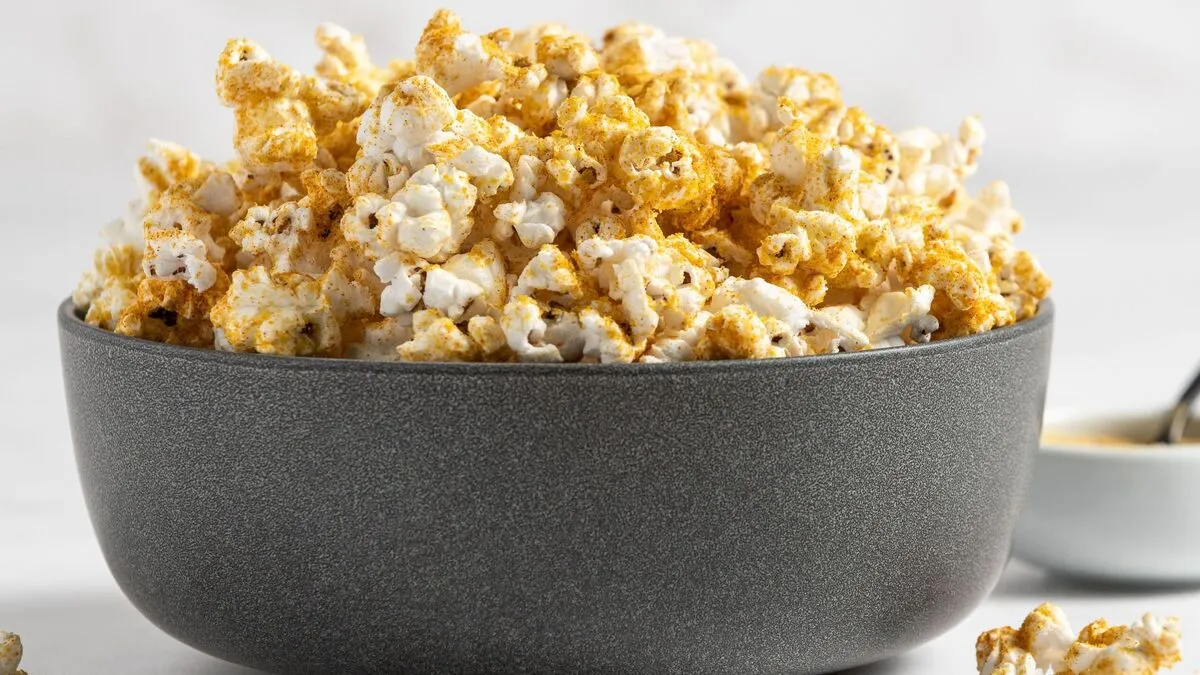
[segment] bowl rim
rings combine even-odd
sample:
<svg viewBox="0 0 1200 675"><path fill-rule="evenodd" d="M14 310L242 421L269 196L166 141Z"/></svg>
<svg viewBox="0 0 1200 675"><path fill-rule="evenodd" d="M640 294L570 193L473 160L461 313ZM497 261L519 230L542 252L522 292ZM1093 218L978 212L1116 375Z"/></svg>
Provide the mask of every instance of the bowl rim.
<svg viewBox="0 0 1200 675"><path fill-rule="evenodd" d="M1093 408L1081 407L1054 408L1047 411L1039 444L1039 452L1059 457L1120 462L1153 462L1157 463L1200 462L1200 443L1181 444L1173 447L1166 447L1155 444L1087 445L1045 441L1045 434L1067 425L1085 426L1109 420L1141 421L1164 417L1167 408L1158 409L1143 406L1124 408L1110 406Z"/></svg>
<svg viewBox="0 0 1200 675"><path fill-rule="evenodd" d="M393 374L405 373L477 375L557 375L568 374L576 375L671 376L695 372L753 371L780 367L815 368L869 366L875 362L931 358L948 353L967 352L1018 339L1051 328L1055 310L1050 298L1041 301L1037 315L1023 321L969 336L945 339L922 344L845 353L762 359L649 363L591 363L395 362L345 358L269 355L218 351L213 349L168 344L135 337L119 335L84 321L69 296L58 306L57 321L60 329L86 341L173 358L250 368L321 370L350 369L369 372Z"/></svg>

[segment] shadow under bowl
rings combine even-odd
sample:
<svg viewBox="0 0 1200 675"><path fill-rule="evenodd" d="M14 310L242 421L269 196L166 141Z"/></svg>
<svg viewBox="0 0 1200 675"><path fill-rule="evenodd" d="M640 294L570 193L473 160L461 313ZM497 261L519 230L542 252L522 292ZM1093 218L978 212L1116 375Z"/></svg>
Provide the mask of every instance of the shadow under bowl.
<svg viewBox="0 0 1200 675"><path fill-rule="evenodd" d="M57 313L68 405L81 482L95 530L114 577L134 605L163 630L208 654L275 673L630 673L822 673L881 660L928 641L964 618L989 592L1001 572L1037 445L1050 357L1052 307L1027 322L970 337L890 350L791 359L673 364L593 365L377 363L232 354L170 346L111 334L81 322L68 302Z"/></svg>

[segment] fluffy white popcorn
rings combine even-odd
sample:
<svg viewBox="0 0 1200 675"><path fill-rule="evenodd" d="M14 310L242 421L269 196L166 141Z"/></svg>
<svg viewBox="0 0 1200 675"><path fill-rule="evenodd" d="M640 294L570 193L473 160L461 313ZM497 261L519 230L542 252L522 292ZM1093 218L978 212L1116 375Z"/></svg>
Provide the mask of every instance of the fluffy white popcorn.
<svg viewBox="0 0 1200 675"><path fill-rule="evenodd" d="M540 297L565 304L582 295L582 287L575 268L568 257L556 246L548 244L543 246L522 270L512 292L514 296L522 295L536 298Z"/></svg>
<svg viewBox="0 0 1200 675"><path fill-rule="evenodd" d="M381 96L363 116L357 135L363 154L351 169L359 189L374 187L385 181L390 188L396 181L389 176L400 172L387 164L392 157L403 167L415 172L435 162L446 161L449 165L471 177L482 196L486 199L513 182L513 170L502 157L478 144L475 139L484 134L489 124L470 111L459 111L445 89L429 77L415 76L398 83L386 96Z"/></svg>
<svg viewBox="0 0 1200 675"><path fill-rule="evenodd" d="M513 180L513 172L508 163L499 155L491 152L478 145L472 145L456 156L452 162L453 166L470 176L478 188L481 196L485 198L490 197L500 190L512 184Z"/></svg>
<svg viewBox="0 0 1200 675"><path fill-rule="evenodd" d="M477 192L465 173L454 168L429 165L411 176L403 188L375 214L379 223L381 240L401 250L434 262L441 262L456 252L459 246L470 232L473 223L470 214L474 206Z"/></svg>
<svg viewBox="0 0 1200 675"><path fill-rule="evenodd" d="M458 322L465 313L467 307L483 294L483 288L470 280L460 278L451 272L438 265L433 265L427 270L424 283L423 300L426 307L438 310L453 321Z"/></svg>
<svg viewBox="0 0 1200 675"><path fill-rule="evenodd" d="M389 151L378 154L365 154L357 159L347 172L347 184L350 194L356 197L381 195L389 198L401 189L411 175L410 169L402 163L396 155Z"/></svg>
<svg viewBox="0 0 1200 675"><path fill-rule="evenodd" d="M231 238L240 245L242 252L263 260L271 272L288 272L299 271L311 274L319 274L323 265L317 261L305 260L306 249L310 244L305 236L312 234L314 227L314 218L310 209L298 206L295 202L286 202L276 207L256 206L249 209L244 217L230 232Z"/></svg>
<svg viewBox="0 0 1200 675"><path fill-rule="evenodd" d="M960 126L957 137L937 134L926 128L913 129L896 135L900 154L899 177L903 193L916 196L925 196L939 202L953 198L961 189L961 180L974 174L977 168L977 160L985 135L982 124L978 118L973 116L965 119Z"/></svg>
<svg viewBox="0 0 1200 675"><path fill-rule="evenodd" d="M148 143L146 153L138 159L134 174L140 193L139 197L130 202L123 217L114 221L104 228L101 233L104 240L111 245L143 243L143 225L150 210L157 207L160 196L175 184L197 178L211 168L201 158L180 145L152 138ZM215 206L219 205L215 195L208 195L216 186L206 189L205 202Z"/></svg>
<svg viewBox="0 0 1200 675"><path fill-rule="evenodd" d="M207 212L227 217L231 216L237 212L242 206L238 193L238 189L233 176L225 172L212 172L193 194L193 199L198 206Z"/></svg>
<svg viewBox="0 0 1200 675"><path fill-rule="evenodd" d="M580 244L578 250L583 267L593 272L601 287L612 299L620 302L635 340L647 337L656 331L660 319L655 309L655 296L662 297L670 285L665 273L670 262L660 255L657 242L646 236L635 236L622 240L590 239ZM583 324L586 330L592 331L597 345L609 335L605 326L594 321Z"/></svg>
<svg viewBox="0 0 1200 675"><path fill-rule="evenodd" d="M398 349L400 345L412 339L413 333L410 317L389 317L384 319L370 323L365 326L361 341L346 345L346 356L350 358L374 361L397 361L401 358Z"/></svg>
<svg viewBox="0 0 1200 675"><path fill-rule="evenodd" d="M621 54L621 58L636 60L649 73L661 73L677 69L689 70L695 67L691 48L685 39L669 37L662 31L649 25L637 23L628 23L611 32L605 47L606 60L613 60L613 54Z"/></svg>
<svg viewBox="0 0 1200 675"><path fill-rule="evenodd" d="M380 313L386 317L398 317L411 313L421 301L424 293L423 288L427 263L416 257L402 253L393 253L375 263L374 272L381 281L387 285L380 297Z"/></svg>
<svg viewBox="0 0 1200 675"><path fill-rule="evenodd" d="M745 305L758 315L776 319L784 323L795 333L804 330L814 318L814 312L799 298L785 289L759 278L751 279L729 278L717 290L709 306L710 310L716 311L730 305Z"/></svg>
<svg viewBox="0 0 1200 675"><path fill-rule="evenodd" d="M414 76L396 84L392 90L378 99L363 115L357 134L357 140L364 154L375 156L391 152L409 167L424 165L426 156L425 145L445 139L444 130L457 118L458 112L449 94L430 77Z"/></svg>
<svg viewBox="0 0 1200 675"><path fill-rule="evenodd" d="M583 339L582 358L605 363L628 363L635 359L639 351L639 347L631 343L619 326L611 317L603 315L594 309L588 308L579 312L579 324Z"/></svg>
<svg viewBox="0 0 1200 675"><path fill-rule="evenodd" d="M997 650L992 652L979 668L980 675L1053 675L1038 667L1036 662L1030 654L1015 650L1003 651Z"/></svg>
<svg viewBox="0 0 1200 675"><path fill-rule="evenodd" d="M458 285L458 292L450 294L455 298L445 309L429 301L432 267L426 277L425 296L426 306L440 309L456 321L463 317L469 318L486 313L498 314L505 300L507 289L507 280L503 257L497 245L487 240L474 246L470 251L453 256L437 269L454 277L453 283ZM470 290L470 298L466 299L461 295L464 290ZM462 311L456 309L462 301ZM469 283L473 288L465 287ZM448 308L454 308L453 314Z"/></svg>
<svg viewBox="0 0 1200 675"><path fill-rule="evenodd" d="M376 311L376 298L369 284L362 279L350 276L341 267L333 266L320 277L320 292L328 301L335 318L340 322L373 315Z"/></svg>
<svg viewBox="0 0 1200 675"><path fill-rule="evenodd" d="M214 260L220 259L224 254L224 248L215 242L212 231L217 216L204 210L194 201L194 192L188 184L178 184L159 197L156 208L147 213L143 226L144 238L162 240L177 237L189 242L197 239L203 244L206 256Z"/></svg>
<svg viewBox="0 0 1200 675"><path fill-rule="evenodd" d="M865 331L873 348L904 346L906 334L912 342L927 342L932 334L938 327L937 319L929 314L934 296L934 290L931 286L925 285L915 289L909 287L902 291L894 291L883 293L871 303L866 320Z"/></svg>
<svg viewBox="0 0 1200 675"><path fill-rule="evenodd" d="M948 225L961 227L980 238L985 249L990 247L993 239L1009 239L1022 229L1023 220L1019 213L1013 208L1008 185L1002 181L994 181L981 190L976 200L964 199L962 208L948 217L947 221Z"/></svg>
<svg viewBox="0 0 1200 675"><path fill-rule="evenodd" d="M207 250L205 244L198 238L179 232L147 239L146 255L143 261L143 271L149 277L159 279L182 279L200 292L207 291L217 280L217 269L206 258Z"/></svg>
<svg viewBox="0 0 1200 675"><path fill-rule="evenodd" d="M472 316L467 323L467 332L485 359L493 359L507 350L507 338L499 320L491 316L486 315Z"/></svg>
<svg viewBox="0 0 1200 675"><path fill-rule="evenodd" d="M1022 625L1020 632L1028 644L1030 654L1034 657L1038 667L1048 670L1061 668L1068 652L1076 637L1065 614L1060 608L1045 602L1028 615Z"/></svg>
<svg viewBox="0 0 1200 675"><path fill-rule="evenodd" d="M499 205L494 209L496 236L503 239L511 237L514 231L525 247L536 248L551 243L564 226L566 207L561 198L551 192L538 193L538 173L544 170L544 163L536 157L523 155L518 160L510 197L511 201Z"/></svg>
<svg viewBox="0 0 1200 675"><path fill-rule="evenodd" d="M843 351L855 351L868 348L871 343L866 331L865 318L862 310L852 305L837 305L820 308L809 316L814 329L806 338L815 353L835 353Z"/></svg>
<svg viewBox="0 0 1200 675"><path fill-rule="evenodd" d="M696 314L685 328L667 333L655 338L646 350L645 354L639 359L641 362L652 363L690 361L695 359L695 350L704 334L708 319L712 316L709 312L703 311Z"/></svg>
<svg viewBox="0 0 1200 675"><path fill-rule="evenodd" d="M388 248L384 241L380 239L378 212L391 202L379 194L368 194L359 195L355 200L351 211L344 215L341 224L342 236L370 260L378 260L388 255Z"/></svg>
<svg viewBox="0 0 1200 675"><path fill-rule="evenodd" d="M542 306L534 299L524 294L511 299L504 307L500 322L509 348L513 351L519 361L557 363L564 360L558 346L547 341L548 324L543 317L544 312Z"/></svg>
<svg viewBox="0 0 1200 675"><path fill-rule="evenodd" d="M553 193L547 192L539 195L536 199L502 204L497 206L494 213L497 221L516 233L522 244L529 248L537 248L553 242L558 233L563 229L565 223L564 214L566 209L562 199Z"/></svg>
<svg viewBox="0 0 1200 675"><path fill-rule="evenodd" d="M452 95L489 80L497 79L503 74L505 63L490 40L463 30L457 16L447 10L439 10L426 27L417 48L417 65L421 72L434 78Z"/></svg>
<svg viewBox="0 0 1200 675"><path fill-rule="evenodd" d="M1067 653L1064 662L1070 671L1081 675L1115 673L1127 673L1137 675L1149 675L1178 662L1180 658L1180 638L1178 620L1171 618L1161 620L1148 614L1129 626L1109 627L1104 620L1097 621L1084 628L1079 637Z"/></svg>
<svg viewBox="0 0 1200 675"><path fill-rule="evenodd" d="M0 675L25 675L24 671L18 668L23 655L22 643L18 635L0 630Z"/></svg>

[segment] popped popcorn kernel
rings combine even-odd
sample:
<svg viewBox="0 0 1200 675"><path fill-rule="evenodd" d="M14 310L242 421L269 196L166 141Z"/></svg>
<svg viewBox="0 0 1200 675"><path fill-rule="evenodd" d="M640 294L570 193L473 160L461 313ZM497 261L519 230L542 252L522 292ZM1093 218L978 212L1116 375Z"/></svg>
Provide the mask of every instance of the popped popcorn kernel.
<svg viewBox="0 0 1200 675"><path fill-rule="evenodd" d="M19 636L11 632L0 631L0 675L26 675L25 671L18 668L23 655L23 647Z"/></svg>
<svg viewBox="0 0 1200 675"><path fill-rule="evenodd" d="M123 311L136 301L136 290L141 281L141 252L134 245L122 244L96 250L92 269L85 272L72 296L72 300L76 309L85 311L85 320L90 324L100 326L108 330L114 330Z"/></svg>
<svg viewBox="0 0 1200 675"><path fill-rule="evenodd" d="M710 44L630 21L591 38L558 23L478 31L445 9L428 21L410 57L374 62L362 37L331 23L315 28L316 72L293 70L250 39L230 39L217 59L216 97L234 116L233 160L209 162L180 145L154 140L136 166L137 198L103 232L106 242L71 297L88 323L122 334L173 343L247 352L399 360L652 363L735 358L778 358L906 346L978 333L1032 318L1052 289L1048 274L1015 242L1025 223L1005 182L970 188L987 135L979 117L971 115L951 130L893 130L847 101L833 76L791 66L772 66L749 78ZM996 672L1023 672L1043 665L1005 651L992 666Z"/></svg>
<svg viewBox="0 0 1200 675"><path fill-rule="evenodd" d="M354 35L344 28L333 23L323 23L318 26L315 32L315 41L323 54L315 69L318 75L332 81L339 81L354 87L367 97L373 98L382 86L388 82L391 74L387 68L380 68L371 62L365 42L361 35Z"/></svg>
<svg viewBox="0 0 1200 675"><path fill-rule="evenodd" d="M135 301L123 310L114 330L118 334L193 347L211 347L214 343L214 336L210 315L214 306L222 297L229 285L228 276L221 270L211 288L202 292L182 279L143 278L137 286Z"/></svg>
<svg viewBox="0 0 1200 675"><path fill-rule="evenodd" d="M341 345L340 329L328 298L322 294L318 281L300 273L273 274L261 265L234 272L228 293L212 308L211 316L216 336L217 348L221 350L286 355L333 355Z"/></svg>
<svg viewBox="0 0 1200 675"><path fill-rule="evenodd" d="M479 348L467 333L437 309L425 309L415 313L412 318L413 337L398 347L398 352L402 360L411 361L476 361L479 356Z"/></svg>
<svg viewBox="0 0 1200 675"><path fill-rule="evenodd" d="M1148 613L1131 625L1110 626L1104 618L1092 622L1076 635L1072 630L1063 611L1050 603L1044 603L1028 615L1019 629L1003 627L981 633L976 644L976 660L980 675L990 675L1002 673L1027 673L1031 675L1151 675L1170 668L1181 660L1179 622L1173 618L1162 620Z"/></svg>
<svg viewBox="0 0 1200 675"><path fill-rule="evenodd" d="M235 39L229 41L218 60L217 89L221 102L235 111L235 146L241 159L253 167L280 168L296 171L309 167L318 156L318 138L334 130L339 122L347 122L361 114L367 103L366 96L346 82L302 75L277 62L260 46L249 40Z"/></svg>

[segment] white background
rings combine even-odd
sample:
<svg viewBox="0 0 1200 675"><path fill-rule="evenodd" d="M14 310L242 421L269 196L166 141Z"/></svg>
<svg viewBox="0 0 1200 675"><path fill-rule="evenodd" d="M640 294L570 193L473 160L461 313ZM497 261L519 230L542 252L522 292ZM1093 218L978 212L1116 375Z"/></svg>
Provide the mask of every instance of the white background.
<svg viewBox="0 0 1200 675"><path fill-rule="evenodd" d="M708 38L751 74L767 64L788 62L835 73L851 101L894 129L919 124L950 130L965 113L982 113L990 135L979 181L1006 178L1029 225L1022 239L1054 277L1058 315L1050 406L1146 407L1165 403L1200 360L1200 317L1194 304L1200 243L1195 203L1200 196L1200 136L1196 119L1200 93L1200 4L1167 0L972 2L922 0L833 3L740 1L472 2L450 2L473 30L559 19L597 36L612 23L638 17L676 34ZM310 32L319 21L332 20L366 35L378 60L409 53L435 2L286 2L5 2L0 9L0 256L0 542L0 627L24 630L33 675L106 672L205 673L227 672L154 632L115 594L93 541L77 488L63 404L53 314L89 260L97 228L117 215L134 192L130 169L148 136L178 141L216 159L228 156L232 122L213 94L214 61L228 36L251 36L282 60L307 68L316 60ZM1063 600L1078 622L1108 611L1115 620L1145 609L1194 613L1192 649L1200 651L1198 596L1091 595L1046 580L1028 568L1007 577L997 598L945 639L888 668L896 672L970 672L972 635L987 626L1012 621L1043 598Z"/></svg>

